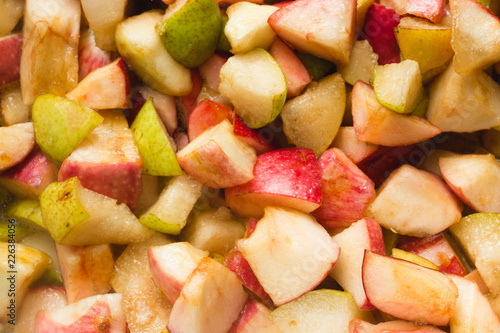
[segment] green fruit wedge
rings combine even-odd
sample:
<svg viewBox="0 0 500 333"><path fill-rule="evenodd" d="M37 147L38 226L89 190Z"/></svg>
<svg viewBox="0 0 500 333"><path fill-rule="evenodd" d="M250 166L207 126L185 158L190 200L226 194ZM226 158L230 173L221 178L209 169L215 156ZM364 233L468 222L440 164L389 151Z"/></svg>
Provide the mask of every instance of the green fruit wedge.
<svg viewBox="0 0 500 333"><path fill-rule="evenodd" d="M185 4L162 23L158 25L157 30L165 47L172 57L181 64L189 68L197 67L204 63L214 52L219 41L222 28L222 23L221 14L216 0L188 0Z"/></svg>
<svg viewBox="0 0 500 333"><path fill-rule="evenodd" d="M30 199L22 199L14 202L8 206L4 214L6 218L10 219L14 219L18 222L38 230L44 228L45 228L40 208L40 204L38 200Z"/></svg>
<svg viewBox="0 0 500 333"><path fill-rule="evenodd" d="M73 150L81 143L89 133L103 121L103 117L91 109L65 98L51 94L46 94L38 97L35 101L32 108L32 115L36 142L47 156L54 161L61 162L68 157Z"/></svg>
<svg viewBox="0 0 500 333"><path fill-rule="evenodd" d="M167 132L153 105L152 99L149 99L143 106L132 124L131 129L133 133L133 137L137 144L139 152L143 159L143 173L151 175L162 176L173 176L182 174L182 170L179 165L175 153L175 144L173 140Z"/></svg>

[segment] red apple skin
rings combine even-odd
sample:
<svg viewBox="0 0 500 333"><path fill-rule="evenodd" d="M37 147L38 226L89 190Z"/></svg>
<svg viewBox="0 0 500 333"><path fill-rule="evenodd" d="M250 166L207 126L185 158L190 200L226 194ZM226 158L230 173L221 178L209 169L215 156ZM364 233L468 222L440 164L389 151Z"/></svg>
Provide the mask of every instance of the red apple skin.
<svg viewBox="0 0 500 333"><path fill-rule="evenodd" d="M151 272L156 286L158 286L165 295L165 297L169 300L170 304L173 304L180 294L184 284L179 281L175 279L170 275L158 273L155 273L160 270L160 264L155 258L150 247L148 250L148 260Z"/></svg>
<svg viewBox="0 0 500 333"><path fill-rule="evenodd" d="M76 321L67 326L61 326L61 324L53 321L47 315L46 310L39 311L36 315L35 320L35 333L61 333L76 332L115 333L124 332L125 326L125 322L123 317L123 324L117 323L116 318L112 318L112 315L109 303L101 299L96 301L84 315L83 315ZM122 330L120 330L120 326L124 326Z"/></svg>
<svg viewBox="0 0 500 333"><path fill-rule="evenodd" d="M59 172L58 181L63 181L72 177L78 177L82 185L86 188L102 194L116 199L118 203L126 203L132 210L138 202L141 191L141 178L142 166L135 162L103 163L96 163L80 161L74 161L66 159L63 163Z"/></svg>
<svg viewBox="0 0 500 333"><path fill-rule="evenodd" d="M418 0L409 0L407 7L407 13L410 14L428 19L434 23L438 23L441 19L444 14L444 0L424 0L426 1Z"/></svg>
<svg viewBox="0 0 500 333"><path fill-rule="evenodd" d="M464 267L453 249L443 234L444 233L439 233L432 236L422 238L411 236L401 236L398 240L396 247L408 252L416 254L427 259L437 265L440 271L449 274L454 274L464 277L467 273Z"/></svg>
<svg viewBox="0 0 500 333"><path fill-rule="evenodd" d="M269 332L277 333L282 331L274 323L269 317L271 310L266 307L262 304L255 300L250 297L240 315L239 319L235 323L229 333L243 333L264 332L271 333Z"/></svg>
<svg viewBox="0 0 500 333"><path fill-rule="evenodd" d="M255 177L247 183L226 189L225 194L226 202L233 211L243 216L258 218L263 216L265 207L271 205L292 208L308 213L318 208L321 203L321 184L319 170L313 150L301 148L284 148L259 155L253 171Z"/></svg>
<svg viewBox="0 0 500 333"><path fill-rule="evenodd" d="M365 23L362 34L362 37L368 40L373 49L373 51L379 55L378 61L379 65L383 65L391 63L400 63L400 50L393 29L400 23L400 16L392 9L379 4L373 4L368 9L365 19Z"/></svg>
<svg viewBox="0 0 500 333"><path fill-rule="evenodd" d="M38 146L35 146L29 155L20 163L0 175L0 183L18 198L28 198L37 199L41 192L51 183L57 181L57 168L45 155Z"/></svg>
<svg viewBox="0 0 500 333"><path fill-rule="evenodd" d="M193 140L207 129L218 124L225 119L231 120L233 116L233 111L230 107L208 99L204 99L193 109L189 116L187 130L189 141Z"/></svg>
<svg viewBox="0 0 500 333"><path fill-rule="evenodd" d="M242 141L247 144L253 147L258 155L277 149L272 143L270 139L265 137L265 131L262 129L252 129L245 124L237 114L234 114L233 121L233 127L235 135Z"/></svg>
<svg viewBox="0 0 500 333"><path fill-rule="evenodd" d="M196 69L191 69L191 78L193 86L192 90L190 94L186 96L177 97L176 102L178 110L179 124L180 128L186 129L188 125L188 120L190 114L197 104L197 99L200 93L203 84L203 80L199 73L198 69L194 68Z"/></svg>
<svg viewBox="0 0 500 333"><path fill-rule="evenodd" d="M285 76L287 85L287 98L298 96L308 84L312 81L312 77L304 64L291 48L278 37L277 36L269 49L269 52L276 61L282 70Z"/></svg>
<svg viewBox="0 0 500 333"><path fill-rule="evenodd" d="M311 213L317 220L321 224L328 229L343 227L347 227L353 223L363 218L366 209L376 195L373 181L369 178L339 149L332 148L325 151L318 160L318 165L321 177L322 199L320 207Z"/></svg>
<svg viewBox="0 0 500 333"><path fill-rule="evenodd" d="M96 46L95 41L94 35L90 29L83 32L80 38L79 49L79 82L90 73L95 70L104 66L112 62L112 59L110 53L102 50Z"/></svg>
<svg viewBox="0 0 500 333"><path fill-rule="evenodd" d="M199 73L210 89L218 91L220 82L220 70L221 68L229 58L228 55L216 52L204 63L199 67Z"/></svg>
<svg viewBox="0 0 500 333"><path fill-rule="evenodd" d="M20 67L21 53L23 41L22 32L17 34L9 35L0 38L0 53L1 57L0 66L0 88L12 82L19 80L20 72Z"/></svg>
<svg viewBox="0 0 500 333"><path fill-rule="evenodd" d="M347 157L348 157L356 164L362 161L367 158L374 153L379 149L379 145L369 144L358 139L354 129L352 126L341 126L334 140L330 146L330 148L337 148L343 151Z"/></svg>
<svg viewBox="0 0 500 333"><path fill-rule="evenodd" d="M68 304L64 287L56 286L40 286L28 291L19 310L17 319L16 317L15 333L33 333L35 329L35 316L38 311L43 310L57 310L62 308Z"/></svg>

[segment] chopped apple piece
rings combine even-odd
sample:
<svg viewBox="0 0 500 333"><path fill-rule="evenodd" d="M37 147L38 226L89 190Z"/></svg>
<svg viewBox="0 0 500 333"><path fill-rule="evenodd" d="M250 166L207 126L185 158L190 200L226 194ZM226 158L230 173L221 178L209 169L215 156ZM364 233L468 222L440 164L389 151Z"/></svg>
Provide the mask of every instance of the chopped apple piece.
<svg viewBox="0 0 500 333"><path fill-rule="evenodd" d="M2 60L0 63L0 88L18 80L20 76L20 65L23 41L23 35L20 33L4 36L0 32L0 54L2 54ZM7 3L12 1L5 1L0 4L0 12L2 16L0 19L0 30L5 18L5 12L1 9ZM23 1L13 0L16 2L21 2Z"/></svg>
<svg viewBox="0 0 500 333"><path fill-rule="evenodd" d="M347 83L354 85L356 81L361 80L366 83L371 84L373 80L373 71L378 62L378 55L374 52L372 47L367 40L360 40L355 42L352 48L349 61L346 65L339 68L339 72Z"/></svg>
<svg viewBox="0 0 500 333"><path fill-rule="evenodd" d="M465 155L444 156L439 158L438 162L439 168L444 179L457 196L461 198L464 202L478 212L500 213L500 197L495 188L500 185L500 165L493 155L489 154L483 155L467 154Z"/></svg>
<svg viewBox="0 0 500 333"><path fill-rule="evenodd" d="M35 135L33 123L27 122L4 127L0 127L0 172L10 168L18 164L25 159L32 150L35 144Z"/></svg>
<svg viewBox="0 0 500 333"><path fill-rule="evenodd" d="M76 86L78 81L78 44L81 16L80 0L56 0L49 2L34 0L26 0L23 29L23 49L21 58L20 77L24 104L29 105L33 104L37 96L46 93L52 93L62 96Z"/></svg>
<svg viewBox="0 0 500 333"><path fill-rule="evenodd" d="M240 281L231 271L213 259L205 257L198 264L195 270L188 278L181 292L181 294L174 304L167 328L171 333L188 332L194 333L209 332L227 332L238 318L239 313L243 308L247 300L248 296L244 290Z"/></svg>
<svg viewBox="0 0 500 333"><path fill-rule="evenodd" d="M340 253L340 248L331 238L323 227L318 224L310 215L290 209L268 206L265 210L264 217L257 223L257 227L250 237L238 241L237 245L265 290L270 296L274 304L278 306L289 302L308 292L318 285L329 272L337 260ZM314 252L314 264L309 263L309 255Z"/></svg>
<svg viewBox="0 0 500 333"><path fill-rule="evenodd" d="M123 58L118 58L113 62L95 70L88 75L72 90L66 96L66 97L94 110L107 109L126 109L131 107L129 96L130 94L130 84L127 66Z"/></svg>
<svg viewBox="0 0 500 333"><path fill-rule="evenodd" d="M117 26L124 18L127 1L125 0L118 0L108 1L104 3L99 0L82 0L81 3L85 16L94 35L96 44L100 49L107 51L112 51L116 50L115 39L115 31Z"/></svg>
<svg viewBox="0 0 500 333"><path fill-rule="evenodd" d="M175 235L179 234L182 229L186 224L188 216L193 208L196 202L200 198L202 185L200 183L188 175L182 175L171 178L163 190L158 199L147 211L140 216L140 222L147 227L161 232Z"/></svg>
<svg viewBox="0 0 500 333"><path fill-rule="evenodd" d="M142 160L123 112L112 110L100 111L103 122L96 127L73 151L69 157L64 160L59 171L58 180L63 181L72 177L77 177L85 188L116 199L119 204L126 203L132 210L138 201L141 191L141 182Z"/></svg>
<svg viewBox="0 0 500 333"><path fill-rule="evenodd" d="M178 242L160 246L153 246L148 249L148 260L151 273L156 286L160 289L172 305L180 295L182 289L188 278L203 258L208 256L208 251L201 250L186 242Z"/></svg>
<svg viewBox="0 0 500 333"><path fill-rule="evenodd" d="M274 322L270 318L271 311L267 307L255 300L250 297L242 311L238 320L233 327L229 332L230 333L281 333L282 332Z"/></svg>
<svg viewBox="0 0 500 333"><path fill-rule="evenodd" d="M497 41L500 39L500 19L488 9L475 0L451 0L450 4L452 23L452 36L451 45L455 53L453 64L457 73L464 73L476 69L484 69L489 66L500 60L500 46Z"/></svg>
<svg viewBox="0 0 500 333"><path fill-rule="evenodd" d="M234 3L227 8L228 21L224 28L224 32L231 45L231 52L234 54L244 53L250 51L256 47L267 49L271 46L276 34L267 22L270 15L279 9L275 6L267 5L260 5L245 1Z"/></svg>
<svg viewBox="0 0 500 333"><path fill-rule="evenodd" d="M396 64L389 64L382 66L376 66L373 75L373 83L375 94L379 103L390 109L399 113L409 114L413 111L422 97L423 93L422 79L418 63L413 60L405 60Z"/></svg>
<svg viewBox="0 0 500 333"><path fill-rule="evenodd" d="M430 21L435 23L439 22L444 14L444 0L429 0L425 1L419 0L381 0L380 4L394 9L399 15L404 15L408 14L424 18Z"/></svg>
<svg viewBox="0 0 500 333"><path fill-rule="evenodd" d="M413 144L433 137L441 133L441 130L426 120L417 116L399 114L388 109L378 102L373 88L362 81L357 81L353 88L351 95L353 122L356 133L359 140L363 141L386 146L401 146Z"/></svg>
<svg viewBox="0 0 500 333"><path fill-rule="evenodd" d="M396 248L392 248L391 258L392 257L408 261L416 264L421 266L436 270L439 270L439 267L427 259L424 258L416 254L409 252Z"/></svg>
<svg viewBox="0 0 500 333"><path fill-rule="evenodd" d="M314 153L310 150L302 148L283 148L259 155L253 171L254 178L245 184L225 189L225 196L228 206L236 213L243 216L259 218L263 215L266 206L280 206L293 208L308 213L318 208L321 202L321 184L319 171Z"/></svg>
<svg viewBox="0 0 500 333"><path fill-rule="evenodd" d="M236 112L249 127L254 128L262 127L273 121L280 112L285 102L287 94L287 89L285 76L278 64L268 52L261 48L256 48L246 53L238 54L230 57L220 70L220 75L221 81L219 87L220 93L229 99L234 106Z"/></svg>
<svg viewBox="0 0 500 333"><path fill-rule="evenodd" d="M341 124L345 109L346 101L346 96L345 83L340 74L336 73L323 78L318 82L313 83L307 87L304 93L286 102L281 112L281 117L283 121L284 132L289 142L299 147L313 150L316 156L321 155L329 146L335 137Z"/></svg>
<svg viewBox="0 0 500 333"><path fill-rule="evenodd" d="M148 249L152 246L162 246L173 242L163 234L155 233L152 237L145 241L128 245L116 261L111 283L114 291L123 295L122 301L122 305L126 320L127 326L131 333L157 333L165 330L171 310L171 306L168 301L161 293L155 285L153 281L148 262Z"/></svg>
<svg viewBox="0 0 500 333"><path fill-rule="evenodd" d="M40 205L45 226L58 244L73 245L86 245L115 243L124 244L141 241L151 237L153 231L143 226L135 216L125 204L117 204L116 200L84 188L75 176L65 181L54 183L48 186L40 196Z"/></svg>
<svg viewBox="0 0 500 333"><path fill-rule="evenodd" d="M72 332L76 331L89 332L125 332L126 326L127 325L121 303L122 295L117 293L112 294L100 295L85 298L76 303L68 305L62 308L55 310L42 310L37 313L35 319L35 333Z"/></svg>
<svg viewBox="0 0 500 333"><path fill-rule="evenodd" d="M344 154L356 164L362 161L373 153L379 149L379 146L374 144L369 143L359 140L355 132L354 127L350 126L341 126L334 140L330 146L330 148L337 148L341 150Z"/></svg>
<svg viewBox="0 0 500 333"><path fill-rule="evenodd" d="M111 285L110 281L114 267L114 260L110 245L106 244L87 246L78 246L60 245L56 244L57 254L68 302L70 304L77 302L85 298L101 294L107 294L111 289Z"/></svg>
<svg viewBox="0 0 500 333"><path fill-rule="evenodd" d="M103 50L96 46L94 34L92 30L89 28L81 32L79 43L79 51L78 55L79 61L79 83L84 78L90 73L95 70L104 66L112 62L111 53Z"/></svg>
<svg viewBox="0 0 500 333"><path fill-rule="evenodd" d="M87 136L90 132L102 122L104 118L94 111L84 106L65 98L50 94L46 94L38 97L33 105L32 110L33 122L36 141L44 153L51 159L60 163L68 157L71 153Z"/></svg>
<svg viewBox="0 0 500 333"><path fill-rule="evenodd" d="M487 129L500 125L500 87L489 75L480 70L472 70L461 74L457 74L454 69L454 65L450 63L447 69L437 78L431 83L429 91L429 102L426 114L426 118L433 124L438 127L443 131L464 132L472 132L480 130Z"/></svg>
<svg viewBox="0 0 500 333"><path fill-rule="evenodd" d="M134 70L148 85L162 93L175 96L181 96L188 95L193 88L190 71L186 68L174 60L165 48L161 41L160 36L156 33L155 26L161 21L163 16L160 11L148 11L136 16L131 17L119 23L116 29L116 45L121 56L131 65Z"/></svg>
<svg viewBox="0 0 500 333"><path fill-rule="evenodd" d="M376 220L384 227L395 231L401 234L421 237L433 235L442 231L461 220L462 205L441 178L429 172L407 165L403 165L392 173L377 190L377 196L367 209L366 215Z"/></svg>
<svg viewBox="0 0 500 333"><path fill-rule="evenodd" d="M205 185L216 188L223 188L243 184L251 180L254 176L252 172L257 158L254 149L240 141L234 133L233 127L228 120L224 120L215 126L204 132L180 151L176 154L179 163L185 172Z"/></svg>
<svg viewBox="0 0 500 333"><path fill-rule="evenodd" d="M341 251L338 261L330 272L329 275L339 283L345 291L349 292L353 296L356 303L361 310L371 310L375 308L367 299L363 285L361 271L365 249L380 254L385 254L385 246L381 227L375 220L368 218L364 218L352 224L353 225L332 237L333 239L340 247Z"/></svg>
<svg viewBox="0 0 500 333"><path fill-rule="evenodd" d="M373 253L365 249L365 254L362 269L363 285L369 301L381 311L401 319L440 326L447 325L453 313L454 306L459 294L458 290L454 283L443 273L402 260Z"/></svg>
<svg viewBox="0 0 500 333"><path fill-rule="evenodd" d="M373 320L370 312L361 311L357 306L352 296L347 292L335 290L322 289L312 291L299 298L287 304L278 307L270 314L271 318L283 332L292 333L312 332L319 333L329 333L334 328L335 332L344 333L349 333L349 322L355 318L358 318L369 321Z"/></svg>
<svg viewBox="0 0 500 333"><path fill-rule="evenodd" d="M292 45L296 50L314 55L320 58L328 60L338 65L344 65L348 63L350 53L353 42L356 35L356 1L347 1L335 0L337 1L315 0L301 0L290 3L290 5L284 6L270 16L268 22L280 38Z"/></svg>
<svg viewBox="0 0 500 333"><path fill-rule="evenodd" d="M349 325L350 333L443 333L445 332L433 326L429 325L422 325L400 320L389 321L387 322L382 322L376 325L374 325L368 322L356 318L351 321Z"/></svg>
<svg viewBox="0 0 500 333"><path fill-rule="evenodd" d="M8 126L20 123L29 122L31 121L31 108L23 104L22 99L22 94L19 82L15 82L17 83L12 83L2 89L0 95L0 123L4 126Z"/></svg>
<svg viewBox="0 0 500 333"><path fill-rule="evenodd" d="M500 322L487 298L481 292L476 283L461 277L450 275L449 278L454 282L457 287L459 292L459 296L456 302L449 324L451 332L456 333L483 332L500 332Z"/></svg>

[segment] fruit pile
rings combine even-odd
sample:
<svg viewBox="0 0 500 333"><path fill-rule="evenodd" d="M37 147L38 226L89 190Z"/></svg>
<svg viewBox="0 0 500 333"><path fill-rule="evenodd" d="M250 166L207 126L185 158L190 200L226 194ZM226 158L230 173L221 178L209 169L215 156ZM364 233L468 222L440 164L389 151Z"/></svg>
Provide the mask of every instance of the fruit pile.
<svg viewBox="0 0 500 333"><path fill-rule="evenodd" d="M236 0L4 0L0 2L0 314L0 332L260 333L267 332L397 333L402 332L440 333L500 332L500 162L500 18L500 0L296 0L292 1Z"/></svg>

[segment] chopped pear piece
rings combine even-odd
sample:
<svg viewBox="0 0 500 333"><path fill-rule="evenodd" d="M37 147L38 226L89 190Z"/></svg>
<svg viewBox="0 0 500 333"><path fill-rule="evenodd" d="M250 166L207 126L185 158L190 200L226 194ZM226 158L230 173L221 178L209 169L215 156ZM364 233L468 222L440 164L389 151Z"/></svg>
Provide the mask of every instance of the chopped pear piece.
<svg viewBox="0 0 500 333"><path fill-rule="evenodd" d="M152 229L165 233L177 235L186 224L188 216L201 194L201 190L202 186L199 182L187 175L181 175L171 179L160 195L156 203L147 210L140 218L140 222L144 225Z"/></svg>
<svg viewBox="0 0 500 333"><path fill-rule="evenodd" d="M134 70L148 85L162 93L169 95L178 96L188 95L192 89L192 84L190 70L175 61L165 48L156 32L155 27L162 19L162 12L152 10L129 18L118 24L115 37L118 50L121 56L131 65Z"/></svg>
<svg viewBox="0 0 500 333"><path fill-rule="evenodd" d="M352 48L348 63L344 66L340 66L338 70L346 82L352 85L354 85L356 81L361 80L366 83L371 84L373 80L373 71L378 62L378 54L375 53L367 40L360 40L355 42Z"/></svg>
<svg viewBox="0 0 500 333"><path fill-rule="evenodd" d="M37 230L45 229L45 227L41 213L39 201L34 199L23 199L25 200L20 200L13 203L7 207L4 213L5 217L14 219L18 222Z"/></svg>
<svg viewBox="0 0 500 333"><path fill-rule="evenodd" d="M174 140L170 137L153 104L152 97L142 107L131 126L131 129L144 163L143 170L145 174L160 176L175 176L183 173L180 167L175 154L176 146Z"/></svg>
<svg viewBox="0 0 500 333"><path fill-rule="evenodd" d="M104 118L91 109L65 98L50 94L46 94L38 97L33 105L32 110L33 122L36 141L42 150L48 157L57 162L61 162L68 157L73 150L81 143L90 132L102 122Z"/></svg>
<svg viewBox="0 0 500 333"><path fill-rule="evenodd" d="M115 199L110 198L98 193L84 188L76 176L63 182L51 183L40 196L40 206L45 226L57 243L68 245L86 245L114 243L119 244L126 244L145 240L152 236L153 230L144 227L125 204L118 205Z"/></svg>
<svg viewBox="0 0 500 333"><path fill-rule="evenodd" d="M231 101L235 108L235 111L250 128L259 128L273 121L280 112L285 102L287 94L286 79L281 69L277 63L268 52L261 48L257 48L246 53L232 56L228 60L222 67L220 73L221 81L219 87L219 91Z"/></svg>
<svg viewBox="0 0 500 333"><path fill-rule="evenodd" d="M374 70L373 84L375 93L378 101L383 105L388 108L399 113L409 114L413 111L423 96L423 92L422 79L418 63L412 60L405 60L399 63L389 64L382 66L376 66Z"/></svg>

